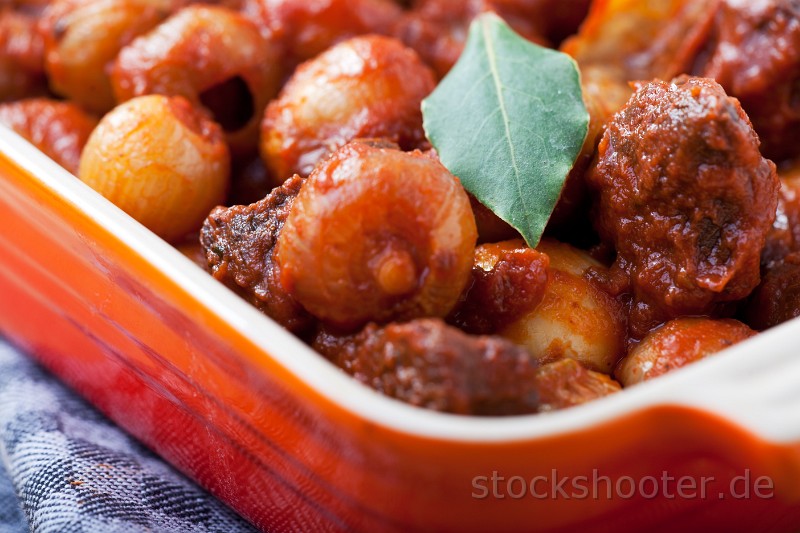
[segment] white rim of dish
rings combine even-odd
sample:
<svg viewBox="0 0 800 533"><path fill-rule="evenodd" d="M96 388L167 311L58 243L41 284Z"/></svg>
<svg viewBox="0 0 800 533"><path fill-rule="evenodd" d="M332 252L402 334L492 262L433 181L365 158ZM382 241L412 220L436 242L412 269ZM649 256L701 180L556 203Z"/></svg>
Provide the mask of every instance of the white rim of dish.
<svg viewBox="0 0 800 533"><path fill-rule="evenodd" d="M0 150L48 188L112 233L125 245L162 272L221 319L237 329L279 364L333 403L374 424L412 435L442 440L481 443L526 441L586 430L655 406L676 405L697 408L722 417L767 440L777 443L800 443L800 342L800 319L793 320L754 337L705 360L599 400L553 413L503 417L474 417L445 414L411 406L377 393L340 371L298 339L223 286L178 251L58 165L26 141L5 127L0 127Z"/></svg>

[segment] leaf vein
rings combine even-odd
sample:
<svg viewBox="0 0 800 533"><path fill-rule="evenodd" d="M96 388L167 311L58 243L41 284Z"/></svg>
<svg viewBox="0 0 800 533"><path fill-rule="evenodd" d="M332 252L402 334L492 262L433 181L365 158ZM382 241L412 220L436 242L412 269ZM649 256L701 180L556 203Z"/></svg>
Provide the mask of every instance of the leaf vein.
<svg viewBox="0 0 800 533"><path fill-rule="evenodd" d="M521 201L526 212L528 207L526 200L521 187L521 177L516 158L516 152L512 141L508 114L505 100L503 96L503 86L500 79L497 63L496 53L494 49L494 44L489 34L488 21L485 21L482 28L486 45L486 51L500 109L502 114L511 161L515 177L515 183Z"/></svg>

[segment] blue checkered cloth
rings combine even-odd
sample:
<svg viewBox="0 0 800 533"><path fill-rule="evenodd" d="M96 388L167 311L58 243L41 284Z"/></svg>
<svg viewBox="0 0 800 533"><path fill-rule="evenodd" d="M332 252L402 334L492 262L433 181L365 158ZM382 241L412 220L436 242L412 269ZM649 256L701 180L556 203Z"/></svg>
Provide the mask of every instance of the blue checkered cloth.
<svg viewBox="0 0 800 533"><path fill-rule="evenodd" d="M22 353L0 339L0 533L16 533L24 531L69 533L76 532L217 532L234 533L256 531L250 525L219 501L169 466L120 429Z"/></svg>

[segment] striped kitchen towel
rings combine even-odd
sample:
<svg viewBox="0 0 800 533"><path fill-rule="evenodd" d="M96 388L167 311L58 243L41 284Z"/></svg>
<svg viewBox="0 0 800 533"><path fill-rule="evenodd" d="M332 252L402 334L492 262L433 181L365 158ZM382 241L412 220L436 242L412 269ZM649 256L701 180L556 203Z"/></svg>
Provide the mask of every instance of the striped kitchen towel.
<svg viewBox="0 0 800 533"><path fill-rule="evenodd" d="M253 528L226 506L165 463L59 382L45 370L0 338L0 533L26 531L67 533L74 532L252 532Z"/></svg>

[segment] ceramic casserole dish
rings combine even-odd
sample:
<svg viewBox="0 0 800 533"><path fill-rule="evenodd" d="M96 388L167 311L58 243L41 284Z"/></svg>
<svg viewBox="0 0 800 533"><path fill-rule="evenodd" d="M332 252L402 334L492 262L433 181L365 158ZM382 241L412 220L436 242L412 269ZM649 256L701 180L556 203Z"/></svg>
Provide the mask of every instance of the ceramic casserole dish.
<svg viewBox="0 0 800 533"><path fill-rule="evenodd" d="M552 414L478 419L426 411L385 398L354 381L228 290L178 252L7 129L1 129L0 142L0 334L25 349L132 434L264 530L457 531L658 531L695 530L792 532L800 526L800 323L791 321L692 366L594 402Z"/></svg>

